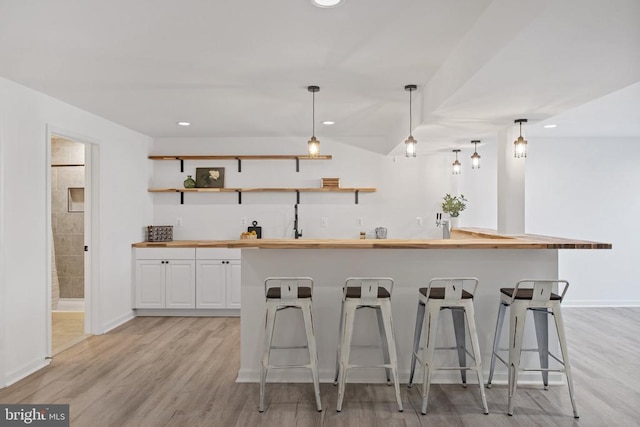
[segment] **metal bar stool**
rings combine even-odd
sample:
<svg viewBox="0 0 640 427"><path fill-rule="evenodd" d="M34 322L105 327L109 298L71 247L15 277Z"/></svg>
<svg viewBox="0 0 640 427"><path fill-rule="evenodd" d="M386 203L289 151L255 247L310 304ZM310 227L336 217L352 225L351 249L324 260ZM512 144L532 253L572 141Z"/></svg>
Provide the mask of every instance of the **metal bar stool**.
<svg viewBox="0 0 640 427"><path fill-rule="evenodd" d="M264 412L264 404L265 386L268 369L297 368L309 368L312 374L317 408L318 412L322 410L321 404L319 383L317 350L312 317L312 305L313 279L306 277L270 277L265 280L265 292L267 309L266 314L264 349L262 360L261 369L259 412ZM276 316L278 312L286 309L299 309L302 313L306 333L307 345L291 347L273 346L272 342ZM269 363L271 349L301 349L306 347L309 352L309 363L301 365L273 365Z"/></svg>
<svg viewBox="0 0 640 427"><path fill-rule="evenodd" d="M393 380L398 407L401 413L403 409L398 378L397 355L391 309L391 296L394 282L392 278L370 277L353 277L347 279L343 288L343 295L339 331L340 340L338 345L335 382L339 386L337 406L337 411L341 412L344 396L347 369L351 368L374 367L385 367L388 385ZM376 310L384 360L383 364L368 365L354 364L349 363L354 322L356 311L362 308L371 308Z"/></svg>
<svg viewBox="0 0 640 427"><path fill-rule="evenodd" d="M481 355L475 321L473 298L478 285L478 279L473 277L461 277L459 278L435 278L430 281L427 288L420 288L418 308L414 334L414 338L408 387L412 386L416 362L420 348L420 340L423 329L425 330L423 358L420 362L424 369L422 388L422 415L427 413L428 396L433 373L437 370L460 370L463 386L466 387L466 370L473 370L477 374L484 414L488 414L488 408L485 394L481 360ZM445 309L451 310L456 340L456 347L436 347L436 342L440 312ZM457 350L459 366L449 367L435 366L434 359L435 350ZM473 353L469 352L466 347L465 328L465 316L469 331L470 339ZM468 354L475 362L471 365L467 365L466 360Z"/></svg>
<svg viewBox="0 0 640 427"><path fill-rule="evenodd" d="M513 416L513 397L516 391L518 373L524 371L541 371L544 389L548 389L548 372L564 372L566 376L574 417L579 418L573 391L573 385L563 320L560 307L569 286L568 282L564 280L520 280L514 288L500 288L500 302L497 319L488 383L487 387L490 388L494 372L496 358L508 367L508 414ZM530 349L522 349L527 309L533 312L538 348ZM552 315L555 321L558 338L562 355L562 360L548 351L548 315ZM539 355L540 365L539 369L520 368L521 351L537 351ZM510 307L509 348L500 348L499 343L507 307ZM549 355L563 367L559 369L549 369ZM498 351L509 351L508 362L498 355ZM561 295L553 292L554 287L564 285Z"/></svg>

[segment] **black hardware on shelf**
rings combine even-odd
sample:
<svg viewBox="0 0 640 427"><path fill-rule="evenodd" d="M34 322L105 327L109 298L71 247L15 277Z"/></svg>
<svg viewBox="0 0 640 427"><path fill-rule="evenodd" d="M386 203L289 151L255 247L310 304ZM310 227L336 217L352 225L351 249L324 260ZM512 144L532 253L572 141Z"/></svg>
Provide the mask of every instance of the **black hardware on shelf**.
<svg viewBox="0 0 640 427"><path fill-rule="evenodd" d="M238 191L238 204L242 204L242 192L240 191Z"/></svg>
<svg viewBox="0 0 640 427"><path fill-rule="evenodd" d="M359 202L358 198L359 194L359 190L355 190L355 204L358 204Z"/></svg>
<svg viewBox="0 0 640 427"><path fill-rule="evenodd" d="M184 192L180 192L180 204L183 205L184 203Z"/></svg>
<svg viewBox="0 0 640 427"><path fill-rule="evenodd" d="M300 191L298 190L296 190L296 204L300 204Z"/></svg>
<svg viewBox="0 0 640 427"><path fill-rule="evenodd" d="M183 173L184 171L184 160L182 159L180 159L180 172Z"/></svg>
<svg viewBox="0 0 640 427"><path fill-rule="evenodd" d="M236 159L238 163L238 172L242 172L242 167L241 158L237 157L236 157Z"/></svg>
<svg viewBox="0 0 640 427"><path fill-rule="evenodd" d="M299 157L297 157L295 158L296 162L296 172L299 172Z"/></svg>

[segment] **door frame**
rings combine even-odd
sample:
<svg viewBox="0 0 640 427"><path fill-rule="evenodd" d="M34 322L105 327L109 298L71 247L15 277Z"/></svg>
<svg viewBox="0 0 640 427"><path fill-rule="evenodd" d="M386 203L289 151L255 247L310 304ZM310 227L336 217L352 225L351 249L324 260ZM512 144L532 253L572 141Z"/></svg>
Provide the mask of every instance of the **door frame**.
<svg viewBox="0 0 640 427"><path fill-rule="evenodd" d="M84 260L85 296L85 334L100 334L100 309L99 252L99 192L100 184L99 179L100 153L98 140L71 131L47 124L46 129L46 224L47 230L52 229L51 218L52 211L51 188L51 140L54 135L85 145L85 184L84 241L89 250L85 254ZM52 271L51 253L52 247L52 233L47 231L46 244L47 249L46 270L46 358L52 358L52 338L51 307L52 293L51 289Z"/></svg>

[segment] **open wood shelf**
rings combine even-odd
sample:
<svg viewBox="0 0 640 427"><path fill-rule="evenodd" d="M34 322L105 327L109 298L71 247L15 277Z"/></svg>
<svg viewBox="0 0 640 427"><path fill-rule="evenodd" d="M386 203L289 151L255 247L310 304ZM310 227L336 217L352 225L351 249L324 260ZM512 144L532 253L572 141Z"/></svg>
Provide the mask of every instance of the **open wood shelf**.
<svg viewBox="0 0 640 427"><path fill-rule="evenodd" d="M316 157L311 157L307 155L154 155L147 157L152 160L180 160L180 172L184 172L184 160L237 160L238 164L238 172L242 172L242 160L296 160L296 172L299 172L299 160L332 160L332 155L320 155Z"/></svg>
<svg viewBox="0 0 640 427"><path fill-rule="evenodd" d="M149 192L160 193L181 193L181 204L184 204L184 193L229 193L234 192L238 194L239 205L242 203L242 192L295 192L297 196L297 203L299 203L299 193L304 192L319 192L326 193L330 192L343 193L355 193L355 203L358 204L358 196L360 192L374 192L378 189L369 187L365 188L351 188L329 187L317 187L313 188L152 188L148 190Z"/></svg>

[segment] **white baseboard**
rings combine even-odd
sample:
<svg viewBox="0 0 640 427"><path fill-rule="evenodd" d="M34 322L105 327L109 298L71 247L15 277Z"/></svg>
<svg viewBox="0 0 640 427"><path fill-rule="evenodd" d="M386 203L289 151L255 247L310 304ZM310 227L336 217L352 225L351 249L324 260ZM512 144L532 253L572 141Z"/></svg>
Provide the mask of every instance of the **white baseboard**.
<svg viewBox="0 0 640 427"><path fill-rule="evenodd" d="M606 308L627 307L640 307L640 300L578 300L568 301L564 300L562 304L563 307L585 307L583 308L592 307Z"/></svg>
<svg viewBox="0 0 640 427"><path fill-rule="evenodd" d="M267 381L271 383L308 383L312 382L310 370L305 368L269 370ZM386 383L384 370L380 368L362 368L348 371L347 383ZM461 382L459 373L452 371L447 372L438 372L434 375L433 384L457 384ZM239 383L258 383L260 379L259 370L241 369L236 380ZM542 385L541 374L536 372L524 372L519 375L518 384L527 385ZM333 383L335 371L320 370L319 377L321 383ZM560 385L565 383L563 374L550 372L549 377L549 385ZM507 385L507 372L497 372L494 376L492 383L498 385ZM403 385L409 382L409 370L399 372L399 380ZM474 373L467 372L467 384L477 384L477 379ZM414 383L418 384L422 382L422 372L417 370L414 379ZM485 384L488 377L488 371L484 373Z"/></svg>
<svg viewBox="0 0 640 427"><path fill-rule="evenodd" d="M133 309L132 310L111 321L110 321L103 325L102 329L101 334L107 333L108 332L129 321L135 317Z"/></svg>
<svg viewBox="0 0 640 427"><path fill-rule="evenodd" d="M240 317L240 309L135 309L134 311L136 316L167 316L190 317Z"/></svg>
<svg viewBox="0 0 640 427"><path fill-rule="evenodd" d="M8 373L2 386L3 387L9 386L39 370L49 365L51 359L45 359L43 355L43 358L39 358L28 363Z"/></svg>

